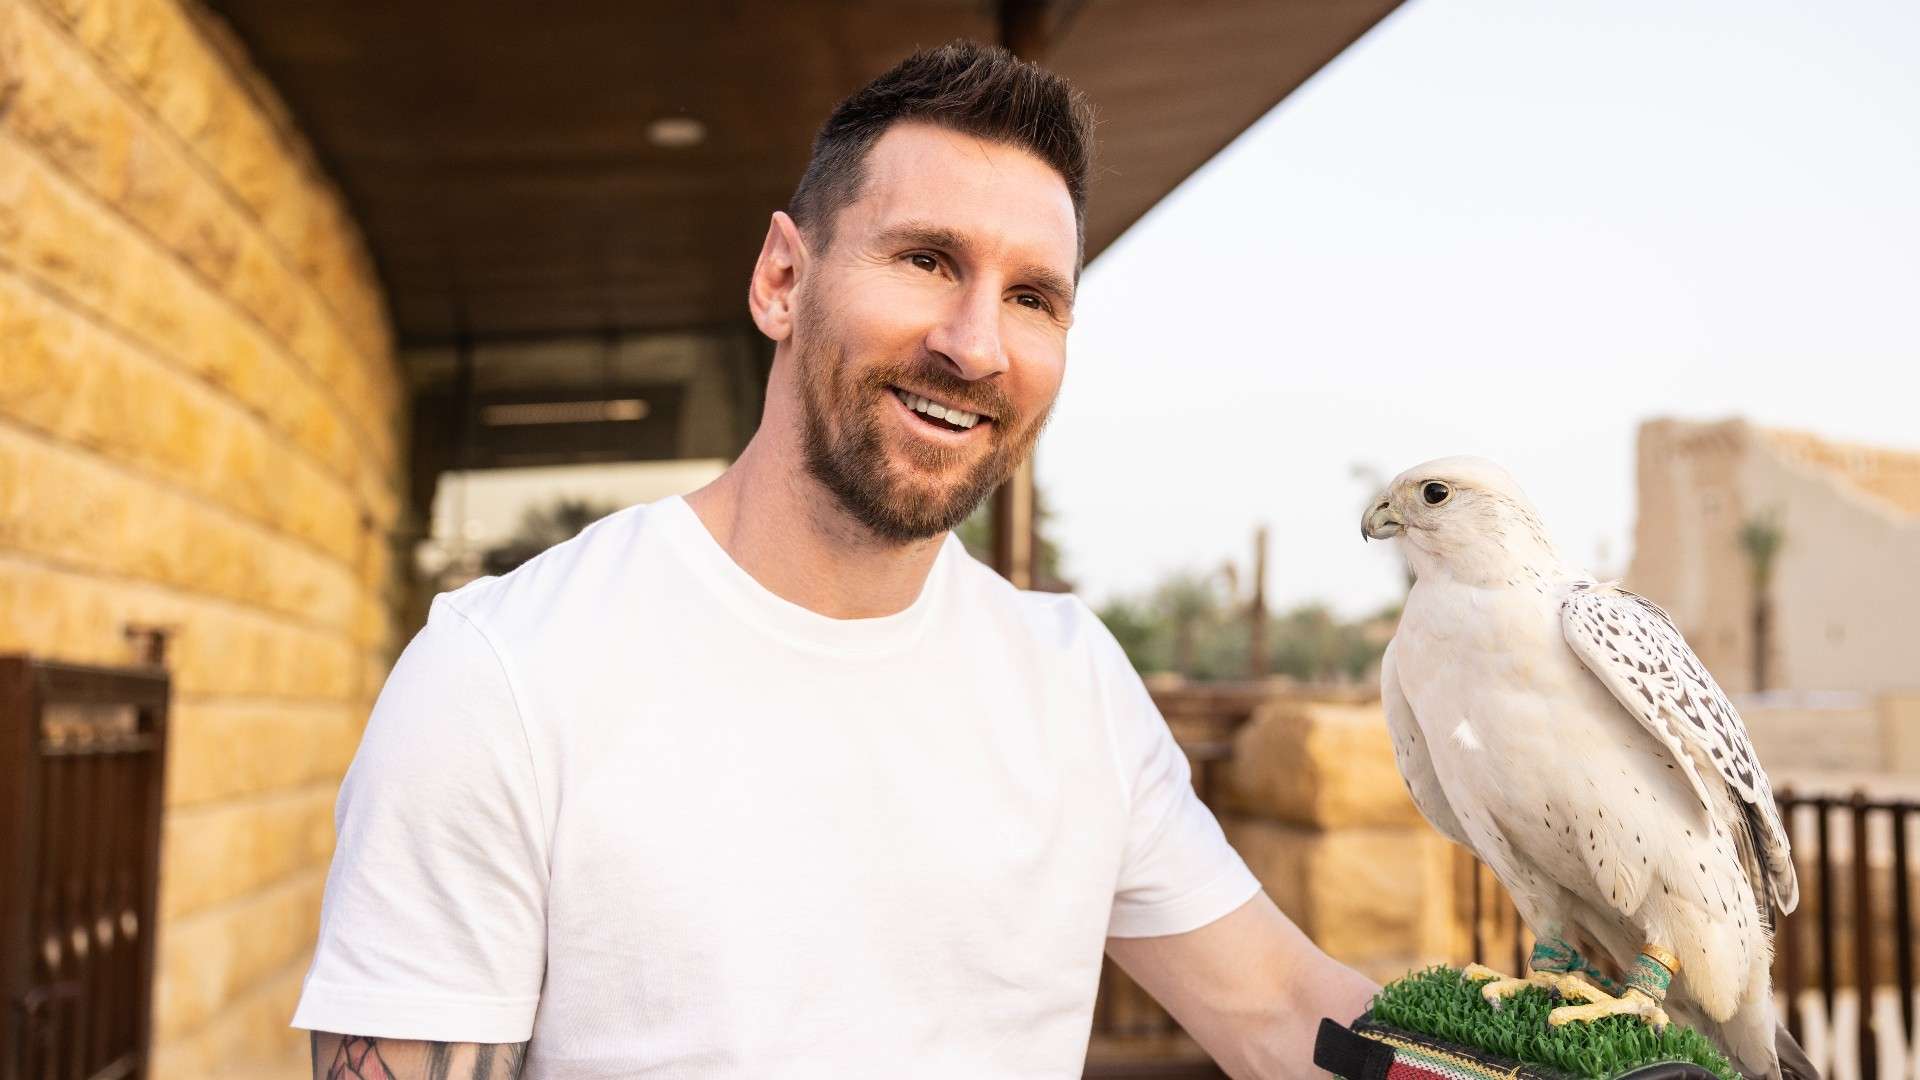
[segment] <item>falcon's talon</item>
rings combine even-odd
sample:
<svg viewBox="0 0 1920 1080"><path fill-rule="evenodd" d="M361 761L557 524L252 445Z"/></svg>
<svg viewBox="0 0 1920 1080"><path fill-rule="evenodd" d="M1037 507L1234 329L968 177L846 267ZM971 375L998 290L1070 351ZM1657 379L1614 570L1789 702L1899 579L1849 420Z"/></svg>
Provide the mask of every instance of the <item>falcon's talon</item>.
<svg viewBox="0 0 1920 1080"><path fill-rule="evenodd" d="M1527 976L1531 984L1542 987L1550 992L1567 996L1567 988L1570 980L1576 980L1576 976L1569 973L1535 969Z"/></svg>
<svg viewBox="0 0 1920 1080"><path fill-rule="evenodd" d="M1583 993L1589 993L1588 1004L1563 1006L1553 1010L1548 1017L1549 1024L1556 1027L1575 1022L1591 1022L1611 1016L1627 1015L1640 1017L1657 1032L1663 1032L1671 1021L1658 1002L1635 988L1618 997L1607 995L1572 976L1566 981L1581 983L1584 987Z"/></svg>
<svg viewBox="0 0 1920 1080"><path fill-rule="evenodd" d="M1587 979L1579 975L1570 973L1563 976L1556 987L1562 997L1590 1003L1614 1000L1614 996L1595 986Z"/></svg>
<svg viewBox="0 0 1920 1080"><path fill-rule="evenodd" d="M1469 982L1485 982L1480 988L1481 997L1495 1010L1501 1008L1505 999L1530 984L1525 980L1513 978L1486 966L1476 963L1468 966L1462 973Z"/></svg>
<svg viewBox="0 0 1920 1080"><path fill-rule="evenodd" d="M1495 1009L1501 1008L1505 999L1531 986L1538 986L1551 991L1559 988L1564 976L1556 972L1537 969L1532 970L1524 977L1512 977L1475 962L1463 969L1462 975L1470 982L1486 982L1480 989L1483 998Z"/></svg>

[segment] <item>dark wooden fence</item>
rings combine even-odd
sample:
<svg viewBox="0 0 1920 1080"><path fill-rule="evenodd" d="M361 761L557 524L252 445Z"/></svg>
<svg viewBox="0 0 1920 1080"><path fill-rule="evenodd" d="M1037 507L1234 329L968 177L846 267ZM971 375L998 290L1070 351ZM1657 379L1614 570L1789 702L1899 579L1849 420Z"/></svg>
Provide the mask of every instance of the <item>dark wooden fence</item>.
<svg viewBox="0 0 1920 1080"><path fill-rule="evenodd" d="M1802 796L1783 789L1777 799L1793 845L1800 886L1800 905L1776 927L1774 975L1777 1004L1791 1031L1829 1075L1875 1080L1883 1076L1911 1076L1920 1028L1916 1028L1915 985L1920 976L1915 960L1915 860L1911 847L1920 834L1920 801L1872 798L1860 791L1848 796ZM1523 967L1531 941L1491 872L1461 852L1470 869L1462 887L1471 926L1468 958ZM1881 1060L1890 1045L1897 1059Z"/></svg>
<svg viewBox="0 0 1920 1080"><path fill-rule="evenodd" d="M1084 1075L1089 1080L1224 1080L1226 1074L1188 1038L1170 1015L1108 959L1103 964L1094 1018L1089 1061ZM1154 690L1154 698L1192 767L1193 783L1202 800L1219 814L1225 794L1224 771L1232 757L1233 737L1261 704L1274 698L1277 692L1272 685L1257 683L1215 683Z"/></svg>
<svg viewBox="0 0 1920 1080"><path fill-rule="evenodd" d="M1859 792L1847 797L1799 796L1784 791L1779 799L1794 843L1801 884L1801 904L1777 931L1775 974L1779 996L1797 1006L1785 1012L1791 1031L1805 1044L1811 1024L1822 1024L1839 1053L1836 1058L1862 1080L1912 1072L1912 1050L1920 1033L1915 1027L1914 862L1911 851L1920 803L1898 799L1876 799ZM1883 1041L1894 1045L1897 1061L1880 1061ZM1836 1019L1850 1010L1854 1018L1847 1031L1836 1028ZM1845 997L1853 999L1851 1010L1837 1008Z"/></svg>
<svg viewBox="0 0 1920 1080"><path fill-rule="evenodd" d="M0 1020L0 1078L7 1080L115 1080L146 1075L147 1063L168 680L159 671L104 670L0 657L0 988L6 1013Z"/></svg>

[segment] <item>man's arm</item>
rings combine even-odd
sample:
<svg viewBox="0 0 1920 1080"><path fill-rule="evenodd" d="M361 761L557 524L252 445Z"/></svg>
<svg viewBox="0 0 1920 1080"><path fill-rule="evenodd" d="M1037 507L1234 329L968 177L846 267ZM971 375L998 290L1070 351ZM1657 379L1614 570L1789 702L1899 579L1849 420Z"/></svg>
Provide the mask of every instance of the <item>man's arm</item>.
<svg viewBox="0 0 1920 1080"><path fill-rule="evenodd" d="M502 1076L522 1052L502 1049L532 1038L546 965L549 827L534 753L541 731L523 722L502 655L477 625L444 594L433 601L427 623L402 652L382 689L341 787L334 813L337 835L313 957L290 1026L324 1034L315 1047L314 1075L370 1078L382 1075L472 1077L473 1061ZM403 1052L398 1036L494 1046L492 1051Z"/></svg>
<svg viewBox="0 0 1920 1080"><path fill-rule="evenodd" d="M363 1037L313 1031L312 1036L313 1080L515 1080L521 1073L528 1044L507 1044L452 1043Z"/></svg>
<svg viewBox="0 0 1920 1080"><path fill-rule="evenodd" d="M1163 1005L1234 1080L1274 1080L1323 1076L1311 1063L1319 1020L1326 1015L1345 1025L1364 1012L1378 985L1323 953L1261 892L1227 916L1187 933L1153 937L1107 939L1107 952L1124 971Z"/></svg>

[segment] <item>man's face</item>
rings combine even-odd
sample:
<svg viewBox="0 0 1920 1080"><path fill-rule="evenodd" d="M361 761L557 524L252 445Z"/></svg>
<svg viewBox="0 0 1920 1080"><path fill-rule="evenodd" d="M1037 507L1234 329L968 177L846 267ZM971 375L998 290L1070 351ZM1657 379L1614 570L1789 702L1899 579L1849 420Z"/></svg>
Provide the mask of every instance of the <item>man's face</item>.
<svg viewBox="0 0 1920 1080"><path fill-rule="evenodd" d="M1019 149L916 122L891 127L871 149L860 196L829 224L832 240L794 297L794 353L798 364L807 467L848 513L884 541L905 542L937 536L960 523L1029 454L1056 396L1063 373L1077 246L1073 207L1063 179L1041 160Z"/></svg>

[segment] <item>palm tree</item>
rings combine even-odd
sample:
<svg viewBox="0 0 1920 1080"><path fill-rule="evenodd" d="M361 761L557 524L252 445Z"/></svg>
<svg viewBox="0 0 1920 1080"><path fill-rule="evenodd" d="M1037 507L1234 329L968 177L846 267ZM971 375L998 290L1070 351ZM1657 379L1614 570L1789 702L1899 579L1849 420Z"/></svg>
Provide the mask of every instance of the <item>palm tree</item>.
<svg viewBox="0 0 1920 1080"><path fill-rule="evenodd" d="M1158 602L1174 629L1176 671L1190 677L1194 674L1196 637L1200 624L1212 615L1216 606L1215 594L1210 582L1197 576L1181 576L1167 582L1161 587Z"/></svg>
<svg viewBox="0 0 1920 1080"><path fill-rule="evenodd" d="M1784 532L1774 511L1747 520L1740 530L1739 543L1749 562L1752 590L1751 624L1752 630L1752 679L1754 692L1767 691L1769 680L1769 662L1772 649L1772 608L1771 591L1775 562L1784 541Z"/></svg>

